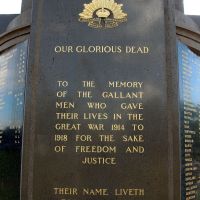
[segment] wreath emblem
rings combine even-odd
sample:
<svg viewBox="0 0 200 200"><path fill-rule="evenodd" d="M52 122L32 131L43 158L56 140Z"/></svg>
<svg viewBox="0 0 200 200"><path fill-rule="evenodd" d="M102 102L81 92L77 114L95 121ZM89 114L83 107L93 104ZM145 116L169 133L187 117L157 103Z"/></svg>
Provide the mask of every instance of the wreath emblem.
<svg viewBox="0 0 200 200"><path fill-rule="evenodd" d="M116 27L121 23L127 21L127 14L123 12L122 8L123 6L123 4L118 4L114 1L116 0L92 0L92 2L88 4L84 4L84 8L83 12L79 14L80 18L79 19L80 22L84 22L88 23L88 26L94 28L112 28Z"/></svg>

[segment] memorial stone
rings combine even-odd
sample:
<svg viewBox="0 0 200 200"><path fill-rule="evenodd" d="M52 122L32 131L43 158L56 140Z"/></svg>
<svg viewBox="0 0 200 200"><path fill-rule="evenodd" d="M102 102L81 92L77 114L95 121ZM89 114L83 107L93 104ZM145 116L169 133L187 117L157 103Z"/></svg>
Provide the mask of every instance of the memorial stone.
<svg viewBox="0 0 200 200"><path fill-rule="evenodd" d="M172 8L171 1L165 0L74 0L47 0L34 0L33 5L32 27L31 31L29 64L27 77L23 153L22 182L21 200L113 200L117 199L128 200L134 199L149 200L180 200L180 177L178 100L177 87L178 81L176 59L170 55L176 47Z"/></svg>

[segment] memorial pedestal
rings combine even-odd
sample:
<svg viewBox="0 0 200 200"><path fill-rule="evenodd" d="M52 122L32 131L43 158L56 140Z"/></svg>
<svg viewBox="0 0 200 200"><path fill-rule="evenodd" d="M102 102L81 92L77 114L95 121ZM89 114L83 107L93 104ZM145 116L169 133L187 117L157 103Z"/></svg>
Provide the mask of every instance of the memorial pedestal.
<svg viewBox="0 0 200 200"><path fill-rule="evenodd" d="M21 119L19 131L15 133L5 134L2 140L9 137L21 142L22 126L24 126L21 200L45 200L54 199L59 200L114 199L171 200L199 199L199 145L198 114L199 110L198 85L198 58L183 44L177 42L178 50L176 46L175 26L172 14L173 9L170 1L155 0L147 1L128 1L124 2L116 1L105 4L89 1L64 2L46 1L33 1L33 10L31 36L29 45L30 21L27 17L31 13L24 8L30 8L30 1L22 7L25 12L13 21L6 32L0 38L0 56L2 63L0 70L5 66L5 56L10 52L21 52L22 46L25 53L28 45L29 57L20 57L20 53L13 57L8 57L7 61L14 59L20 62L8 62L8 72L2 79L7 81L6 87L0 88L1 93L9 91L5 88L11 84L13 79L8 77L8 74L27 76L25 105L23 97L17 96L13 92L13 104L8 101L0 101L0 105L4 102L13 110L12 119ZM19 181L11 181L8 174L2 173L7 179L2 180L10 187L1 188L0 199L19 199L20 148L21 144L11 144L15 149L15 154L0 157L8 162L8 156L13 160L9 163L19 163L11 170ZM198 28L193 23L178 15L176 22L178 39L189 46L195 54L199 54L199 35ZM18 88L24 95L24 88L15 83L13 88ZM28 71L22 69L23 61L28 63ZM5 114L9 109L0 113L1 118L5 120ZM1 143L1 155L5 146ZM4 172L9 168L4 165ZM7 118L7 124L12 122ZM25 120L22 112L24 108ZM1 95L1 99L7 96Z"/></svg>
<svg viewBox="0 0 200 200"><path fill-rule="evenodd" d="M33 20L31 34L28 80L27 86L22 179L22 200L36 200L55 199L59 200L76 199L82 200L89 199L130 199L167 200L180 198L179 183L180 173L179 166L180 162L179 153L178 106L178 77L175 58L172 50L175 51L175 26L171 17L171 6L170 1L153 0L149 1L135 1L129 0L125 2L115 1L71 1L57 2L52 1L33 1Z"/></svg>

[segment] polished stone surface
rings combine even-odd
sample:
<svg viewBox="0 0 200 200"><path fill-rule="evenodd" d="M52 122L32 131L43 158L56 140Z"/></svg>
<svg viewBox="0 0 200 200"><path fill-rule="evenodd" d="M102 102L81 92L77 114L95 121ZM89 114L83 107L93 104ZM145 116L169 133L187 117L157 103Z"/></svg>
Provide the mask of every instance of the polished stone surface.
<svg viewBox="0 0 200 200"><path fill-rule="evenodd" d="M79 0L73 1L59 1L49 0L47 1L35 1L33 8L33 19L30 48L25 129L22 193L22 200L47 200L51 199L64 200L108 199L113 200L118 198L128 200L132 199L153 200L170 200L173 194L173 176L179 177L179 174L173 174L174 161L178 163L177 154L172 151L173 144L172 139L169 135L168 112L168 89L167 85L168 81L167 57L167 36L168 30L165 24L166 20L164 12L166 4L162 0L136 1L129 0L116 3L123 3L122 11L127 14L127 21L122 23L117 27L109 29L95 29L88 26L87 22L79 22L79 15L84 9L83 4L92 2ZM81 146L117 146L117 153L89 153L81 152L74 147ZM96 164L89 165L82 162L85 157L98 157L105 158L116 157L116 164L112 165L106 164ZM140 83L142 87L109 87L109 81L128 82L135 82ZM84 195L83 188L106 189L105 195ZM88 109L87 102L106 102L107 108L103 110ZM119 106L123 103L143 104L144 109L124 110ZM58 112L76 113L79 118L67 119L56 119ZM122 142L123 135L136 136L140 135L145 139L138 142ZM103 142L99 140L99 134L114 135L115 141ZM56 102L72 102L76 105L66 109L56 107ZM105 129L95 130L88 130L88 123L103 124ZM141 146L140 153L125 153L128 146ZM76 135L88 135L92 137L92 141L76 141ZM78 96L78 91L88 91L92 92L92 98L85 98ZM72 46L70 53L58 53L59 46ZM110 131L111 124L125 124L125 129ZM142 114L142 119L127 120L127 114ZM95 81L95 87L85 88L82 81ZM68 141L57 142L55 135L67 135ZM84 117L84 113L105 113L97 119L99 115L93 115L89 120ZM73 127L66 125L63 131L55 125L61 123L77 125ZM122 120L116 121L111 117L114 113L122 114ZM141 131L133 129L135 123L142 124L145 128ZM67 90L67 95L63 98L58 98L58 92ZM56 146L64 147L64 151L59 153L54 150ZM58 86L58 81L66 81L66 88ZM133 54L125 51L127 46L133 47ZM88 48L95 48L95 52L87 53ZM70 193L66 188L74 188L74 192ZM110 92L108 97L103 96L103 92ZM175 195L179 196L179 190L177 186ZM120 195L116 190L124 193ZM78 52L85 48L84 52ZM133 93L137 93L137 97Z"/></svg>

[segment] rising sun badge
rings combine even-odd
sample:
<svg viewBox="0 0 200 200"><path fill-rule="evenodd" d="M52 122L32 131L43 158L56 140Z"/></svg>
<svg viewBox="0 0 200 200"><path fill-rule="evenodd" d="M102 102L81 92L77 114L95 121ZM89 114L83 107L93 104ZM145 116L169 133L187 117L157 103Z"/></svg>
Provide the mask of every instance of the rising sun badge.
<svg viewBox="0 0 200 200"><path fill-rule="evenodd" d="M80 18L79 17L79 21L88 23L88 26L94 28L112 28L116 27L121 23L127 21L127 14L123 12L122 8L123 6L123 4L118 4L114 1L116 0L92 0L92 2L88 4L84 4L84 8L83 12L79 14Z"/></svg>

